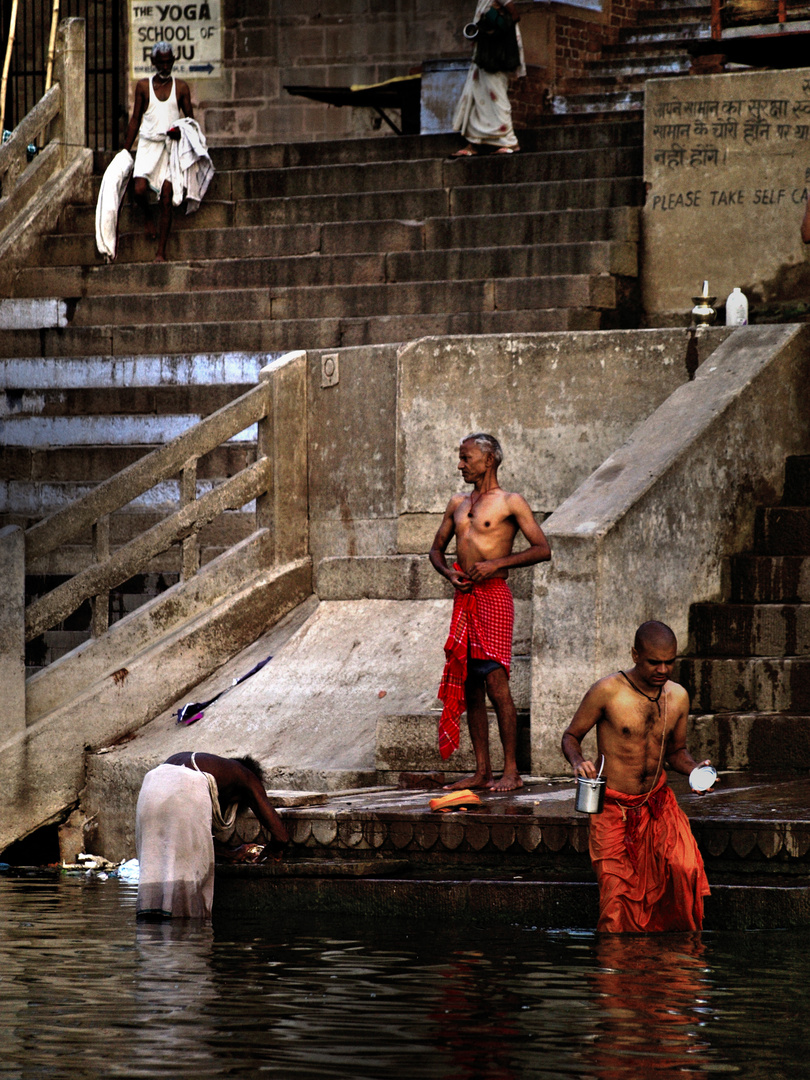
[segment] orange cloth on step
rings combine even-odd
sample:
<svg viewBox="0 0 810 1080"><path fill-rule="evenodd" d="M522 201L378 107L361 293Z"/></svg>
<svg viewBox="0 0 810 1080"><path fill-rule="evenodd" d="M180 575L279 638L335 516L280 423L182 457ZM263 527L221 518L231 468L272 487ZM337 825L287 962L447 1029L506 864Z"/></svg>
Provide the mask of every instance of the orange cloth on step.
<svg viewBox="0 0 810 1080"><path fill-rule="evenodd" d="M666 782L664 772L649 795L628 795L606 787L604 810L590 819L590 853L600 887L600 912L597 930L611 932L687 931L701 929L703 920L703 899L710 891L703 864L687 818Z"/></svg>

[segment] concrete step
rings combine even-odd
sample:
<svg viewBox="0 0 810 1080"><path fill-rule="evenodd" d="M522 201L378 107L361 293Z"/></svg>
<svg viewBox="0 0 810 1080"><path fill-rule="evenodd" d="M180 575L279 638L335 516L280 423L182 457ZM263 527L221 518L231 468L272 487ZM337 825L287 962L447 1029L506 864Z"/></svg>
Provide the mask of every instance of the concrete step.
<svg viewBox="0 0 810 1080"><path fill-rule="evenodd" d="M680 662L680 680L689 693L694 711L704 713L787 713L804 715L810 713L810 658L762 657L742 659L695 657L683 657Z"/></svg>
<svg viewBox="0 0 810 1080"><path fill-rule="evenodd" d="M291 858L335 860L396 857L408 859L413 871L430 869L447 877L467 877L476 870L493 877L498 870L528 868L531 878L556 873L564 881L580 865L587 866L588 817L574 811L574 788L570 780L524 777L525 788L505 794L479 792L481 802L465 812L435 813L428 806L436 790L414 791L383 789L335 794L328 800L281 808L292 837ZM702 798L686 791L686 779L670 773L671 785L688 818L706 863L710 881L736 881L739 888L757 881L760 875L807 885L806 873L810 859L810 829L804 800L809 796L807 778L785 779L783 769L775 774L725 774L713 794ZM256 837L256 823L246 815L237 821L238 838L253 841Z"/></svg>
<svg viewBox="0 0 810 1080"><path fill-rule="evenodd" d="M617 56L613 55L601 60L596 60L588 62L588 75L585 77L592 86L592 79L603 80L627 81L639 78L661 77L667 75L680 75L687 74L691 65L691 59L685 51L674 54L670 52L649 53L639 56L628 55ZM581 85L573 82L568 85Z"/></svg>
<svg viewBox="0 0 810 1080"><path fill-rule="evenodd" d="M2 509L4 513L22 516L33 520L51 514L89 493L95 485L84 480L55 482L49 478L43 481L2 481ZM130 503L131 512L153 512L165 515L173 512L180 507L180 482L175 480L167 480L160 483ZM222 483L222 476L207 480L198 480L196 486L198 499ZM252 513L252 505L244 513Z"/></svg>
<svg viewBox="0 0 810 1080"><path fill-rule="evenodd" d="M400 772L432 772L449 769L462 772L475 770L475 756L466 727L466 719L462 719L461 726L463 730L460 745L450 761L443 761L438 751L438 723L442 709L440 704L429 714L385 717L378 721L375 762L379 781L397 783ZM528 710L530 706L531 672L531 657L514 657L509 683L518 713L518 768L524 772L530 771L530 739ZM490 709L488 713L490 749L493 771L503 771L503 755L496 715Z"/></svg>
<svg viewBox="0 0 810 1080"><path fill-rule="evenodd" d="M446 157L458 148L458 138L454 133L440 135L363 138L301 143L277 143L213 147L210 154L217 172L308 167L324 168L329 166L372 162L411 161ZM521 135L526 150L563 149L620 144L627 136L621 123L609 116L599 124L576 130L562 129L551 117L537 128L524 130ZM112 154L97 153L94 165L96 175L100 176L112 158Z"/></svg>
<svg viewBox="0 0 810 1080"><path fill-rule="evenodd" d="M422 221L362 221L316 225L274 226L226 229L203 229L179 233L170 239L171 261L222 259L233 262L238 251L243 258L306 256L313 258L347 257L348 253L383 253L467 247L478 247L570 242L586 236L591 240L637 239L637 208L625 206L528 214L521 213L429 218ZM88 276L79 269L101 262L91 235L52 235L37 260L30 263L40 272L24 271L14 280L15 295L64 295L88 284ZM98 277L117 277L123 263L151 264L155 243L141 234L122 236L115 267L105 267ZM53 274L42 273L42 267L75 267L71 276L61 288ZM146 276L150 270L144 265L141 273Z"/></svg>
<svg viewBox="0 0 810 1080"><path fill-rule="evenodd" d="M324 168L318 166L282 169L262 169L216 173L207 192L212 200L248 200L285 197L314 197L328 195L449 188L473 185L572 179L625 174L639 154L634 147L598 147L592 150L582 148L511 155L482 155L474 158L354 163Z"/></svg>
<svg viewBox="0 0 810 1080"><path fill-rule="evenodd" d="M762 556L745 554L733 556L730 561L731 581L730 600L734 603L776 603L789 604L810 602L810 556Z"/></svg>
<svg viewBox="0 0 810 1080"><path fill-rule="evenodd" d="M679 44L685 45L687 41L709 39L711 35L709 21L684 22L670 25L634 27L620 30L617 43L603 46L602 56L642 54L646 49L651 51L660 48L671 49Z"/></svg>
<svg viewBox="0 0 810 1080"><path fill-rule="evenodd" d="M233 226L235 204L229 200L209 198L207 193L197 212L190 215L182 212L174 213L172 224L172 234L211 228L227 228ZM74 202L64 208L53 233L42 238L40 243L43 254L47 255L50 237L65 234L80 233L95 236L95 198L85 202ZM145 226L144 213L129 200L125 200L120 209L119 218L119 230L122 239L129 232L143 233Z"/></svg>
<svg viewBox="0 0 810 1080"><path fill-rule="evenodd" d="M690 715L688 742L690 751L697 760L711 759L716 768L735 770L757 769L783 773L787 769L810 770L810 716L780 713L733 713Z"/></svg>
<svg viewBox="0 0 810 1080"><path fill-rule="evenodd" d="M47 446L83 445L90 447L100 446L161 444L170 440L199 422L200 415L171 413L109 416L91 413L83 416L13 416L2 420L2 442L8 446L26 447L33 450ZM233 444L256 442L256 430L254 425L239 433L228 443Z"/></svg>
<svg viewBox="0 0 810 1080"><path fill-rule="evenodd" d="M534 930L594 930L598 916L598 891L585 862L576 874L566 877L547 869L542 880L533 880L534 872L522 866L519 880L507 871L506 876L481 874L422 877L412 872L403 879L401 863L392 858L378 858L339 879L330 863L318 876L310 865L306 875L298 873L291 863L278 870L265 866L217 866L217 910L220 918L232 919L261 917L282 921L294 913L311 912L356 920L364 912L373 911L377 918L471 926L530 926ZM767 880L741 883L712 883L712 893L705 901L704 929L711 930L803 929L810 925L810 888L798 881L777 883Z"/></svg>
<svg viewBox="0 0 810 1080"><path fill-rule="evenodd" d="M110 417L139 415L182 414L204 417L224 406L256 385L252 382L240 385L204 386L180 385L116 387L64 387L49 389L21 389L15 392L7 390L4 399L0 399L0 417L5 420L35 416L43 417L105 415Z"/></svg>
<svg viewBox="0 0 810 1080"><path fill-rule="evenodd" d="M68 329L60 332L10 331L0 339L0 358L3 350L16 357L107 357L130 356L135 348L167 356L210 347L212 351L239 349L247 351L281 351L404 342L418 337L468 333L476 334L602 329L602 315L599 310L576 308L555 308L520 311L483 309L479 307L471 312L295 319L166 325L142 324L123 327L110 326Z"/></svg>
<svg viewBox="0 0 810 1080"><path fill-rule="evenodd" d="M229 548L241 541L255 529L255 513L246 509L241 511L227 511L198 532L200 546L209 549L220 549ZM177 504L167 505L158 509L148 509L122 510L110 515L110 545L112 550L127 543L161 521L177 509ZM27 528L62 505L55 501L50 505L44 502L32 507L30 513L10 511L5 511L0 515L3 525L14 524ZM149 572L163 572L162 556L155 560L161 565L150 567ZM177 569L176 560L173 555L170 560L173 570ZM71 495L75 489L71 486L69 490ZM90 536L86 540L89 547Z"/></svg>
<svg viewBox="0 0 810 1080"><path fill-rule="evenodd" d="M517 184L506 187L476 187L457 189L451 193L451 214L456 215L486 215L490 213L529 213L541 211L572 210L580 208L599 209L608 207L643 206L643 187L640 168L625 176L583 180L566 183L553 181L541 184Z"/></svg>
<svg viewBox="0 0 810 1080"><path fill-rule="evenodd" d="M322 319L390 315L484 311L503 306L495 301L496 283L517 279L552 278L551 287L544 290L552 302L542 306L578 306L582 295L577 281L569 294L567 279L612 274L634 277L637 273L637 244L596 242L588 244L539 245L534 247L434 252L429 259L402 253L388 257L384 273L365 281L359 269L354 284L342 286L336 273L334 281L298 285L281 281L276 285L260 279L272 276L274 260L261 260L258 265L243 265L243 278L253 279L249 288L215 290L216 263L210 266L210 289L196 292L170 291L132 294L124 307L118 296L93 295L78 300L69 329L137 324L191 324L267 320L307 319L317 312ZM532 296L519 306L530 307L537 303L538 289L532 289Z"/></svg>
<svg viewBox="0 0 810 1080"><path fill-rule="evenodd" d="M659 0L653 8L640 10L636 14L636 22L639 27L658 25L665 29L683 22L709 21L711 17L711 6L707 4L690 3L666 5L663 0ZM661 17L666 12L665 19Z"/></svg>
<svg viewBox="0 0 810 1080"><path fill-rule="evenodd" d="M757 509L755 528L755 549L758 554L800 556L810 554L810 506L791 507L787 506L761 508Z"/></svg>
<svg viewBox="0 0 810 1080"><path fill-rule="evenodd" d="M810 655L810 604L718 603L697 603L690 607L690 633L694 652L699 656L787 656Z"/></svg>
<svg viewBox="0 0 810 1080"><path fill-rule="evenodd" d="M182 231L204 228L240 228L257 226L342 224L355 221L392 220L421 223L427 219L462 214L512 213L641 204L637 181L628 178L640 176L642 169L640 144L632 147L632 168L613 177L587 178L568 183L560 180L503 185L482 183L447 189L443 187L298 197L267 198L215 203L204 201L198 214L188 218L177 214L174 221ZM94 233L95 206L73 206L66 213L63 232ZM125 206L121 215L121 229L124 234L143 231L143 218L138 211ZM205 206L213 206L216 212L204 217Z"/></svg>
<svg viewBox="0 0 810 1080"><path fill-rule="evenodd" d="M70 577L94 564L93 554L89 543L84 545L77 543L63 546L43 557L29 562L28 569L32 575L43 576ZM146 565L144 573L177 580L181 567L181 550L179 545L157 556ZM205 543L200 549L200 564L204 565L223 554L227 549L227 544ZM23 518L19 515L0 515L0 519L5 525L7 517L15 519L8 522L25 526L32 524L34 518ZM45 592L54 586L50 584Z"/></svg>
<svg viewBox="0 0 810 1080"><path fill-rule="evenodd" d="M783 494L782 503L788 506L810 506L810 456L792 456L787 459L785 474L785 486Z"/></svg>
<svg viewBox="0 0 810 1080"><path fill-rule="evenodd" d="M321 167L337 164L351 164L361 161L381 161L412 160L446 157L458 148L458 137L450 133L444 135L337 140L331 142L266 144L234 147L216 147L211 157L218 170L252 170L264 168ZM560 126L550 117L539 126L521 131L522 145L529 151L588 148L598 145L619 145L632 134L624 130L626 125L614 118L572 130Z"/></svg>
<svg viewBox="0 0 810 1080"><path fill-rule="evenodd" d="M613 112L643 113L644 98L643 89L611 90L603 92L590 92L558 94L553 97L551 103L553 111L558 114L579 115L586 115L590 113L598 113L608 109Z"/></svg>
<svg viewBox="0 0 810 1080"><path fill-rule="evenodd" d="M17 402L24 399L26 392L58 390L66 393L80 389L113 388L124 396L132 388L150 387L159 393L170 387L234 386L255 386L262 368L278 357L276 353L227 351L223 352L186 353L172 356L139 354L103 358L84 356L42 362L21 357L0 360L0 389L6 392L6 414L13 414Z"/></svg>

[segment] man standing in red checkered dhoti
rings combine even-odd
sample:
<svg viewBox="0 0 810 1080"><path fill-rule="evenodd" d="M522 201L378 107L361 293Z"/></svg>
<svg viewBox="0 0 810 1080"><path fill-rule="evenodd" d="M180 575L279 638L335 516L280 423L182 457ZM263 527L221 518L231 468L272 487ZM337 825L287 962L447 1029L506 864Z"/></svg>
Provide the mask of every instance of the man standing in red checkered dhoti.
<svg viewBox="0 0 810 1080"><path fill-rule="evenodd" d="M509 685L514 614L512 595L505 581L510 568L532 565L550 558L550 547L524 497L501 489L496 474L504 454L495 436L474 432L460 442L458 468L465 482L473 484L473 492L456 494L449 502L429 555L433 567L453 585L455 592L450 632L445 648L446 662L439 692L444 707L439 724L439 747L442 758L447 759L459 745L460 718L465 709L476 761L475 774L447 786L451 789L480 788L506 792L523 786L516 762L517 719ZM504 755L504 770L500 781L493 778L490 757L486 696L495 708ZM444 553L454 535L457 543L457 561L449 568ZM530 547L515 554L512 550L518 531L522 532Z"/></svg>

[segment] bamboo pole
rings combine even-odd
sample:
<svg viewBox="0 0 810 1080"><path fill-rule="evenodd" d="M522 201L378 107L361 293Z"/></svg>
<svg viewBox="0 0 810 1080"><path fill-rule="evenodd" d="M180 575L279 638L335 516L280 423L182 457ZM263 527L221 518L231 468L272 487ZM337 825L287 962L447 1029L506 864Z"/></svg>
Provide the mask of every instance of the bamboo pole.
<svg viewBox="0 0 810 1080"><path fill-rule="evenodd" d="M18 5L18 0L13 0L9 25L9 33L0 86L0 139L4 128L6 95L7 91L8 75L15 36Z"/></svg>
<svg viewBox="0 0 810 1080"><path fill-rule="evenodd" d="M49 40L45 83L44 88L45 93L49 89L52 83L56 36L59 17L60 0L53 0L52 17Z"/></svg>

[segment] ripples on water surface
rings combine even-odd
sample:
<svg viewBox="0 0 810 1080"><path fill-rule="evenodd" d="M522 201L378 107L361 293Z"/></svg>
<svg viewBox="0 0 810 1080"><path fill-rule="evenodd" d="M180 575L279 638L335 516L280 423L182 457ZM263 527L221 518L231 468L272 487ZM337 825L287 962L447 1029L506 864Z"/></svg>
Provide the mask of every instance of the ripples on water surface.
<svg viewBox="0 0 810 1080"><path fill-rule="evenodd" d="M703 936L702 943L683 935L605 939L582 933L550 933L519 927L484 930L417 926L369 920L357 925L324 917L190 928L177 924L134 924L135 888L115 881L37 876L0 878L0 1076L20 1078L127 1077L242 1077L459 1080L504 1080L539 1077L637 1080L733 1075L774 1079L810 1077L807 991L810 935L779 932Z"/></svg>

